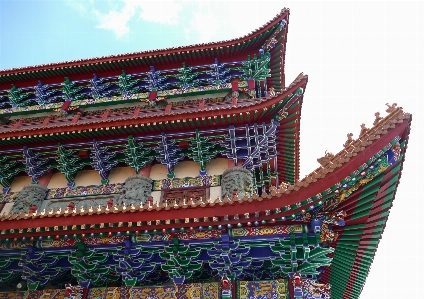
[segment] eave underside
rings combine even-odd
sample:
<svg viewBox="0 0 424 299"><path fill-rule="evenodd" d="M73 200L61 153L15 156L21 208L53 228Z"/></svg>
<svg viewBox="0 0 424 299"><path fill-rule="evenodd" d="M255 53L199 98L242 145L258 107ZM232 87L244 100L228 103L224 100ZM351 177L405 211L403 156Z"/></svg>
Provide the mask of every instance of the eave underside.
<svg viewBox="0 0 424 299"><path fill-rule="evenodd" d="M73 123L71 119L66 123L51 124L47 126L42 122L29 128L15 129L0 132L3 153L21 156L22 147L31 143L31 148L38 150L45 149L49 147L54 148L59 141L65 146L69 144L80 144L84 148L94 140L109 142L114 141L124 143L128 135L136 136L159 135L163 132L167 134L193 131L197 129L201 130L221 130L233 125L237 126L258 123L267 123L283 115L278 128L277 148L280 156L277 160L277 169L280 182L287 182L292 184L299 179L299 147L300 113L308 77L302 74L282 93L270 98L252 99L248 101L242 102L235 106L230 104L207 107L203 110L190 108L186 109L174 110L167 112L165 108L155 110L155 114L141 113L136 117L130 115L125 117L117 118L112 117L104 119L100 116L91 120Z"/></svg>
<svg viewBox="0 0 424 299"><path fill-rule="evenodd" d="M354 299L359 298L369 272L387 221L393 202L400 179L405 155L405 151L403 151L403 157L401 161L382 172L369 183L365 185L353 195L337 207L337 211L342 210L346 212L348 216L345 220L346 225L342 227L334 227L334 231L340 235L337 241L330 244L335 250L331 267L327 267L320 280L324 283L330 283L332 287L332 298ZM409 131L409 125L400 137L407 142Z"/></svg>
<svg viewBox="0 0 424 299"><path fill-rule="evenodd" d="M302 216L306 210L318 209L322 203L326 203L342 186L348 177L353 178L360 176L371 179L363 181L351 180L361 184L359 188L353 187L351 195L341 198L337 205L326 211L335 212L343 211L347 214L344 226L332 226L333 231L339 234L337 241L329 243L330 247L335 248L335 253L328 256L333 259L332 265L324 267L325 271L321 276L321 283L332 283L332 298L358 298L362 289L385 225L399 181L406 150L411 118L399 110L395 110L378 125L373 128L377 135L362 136L363 140L373 140L372 144L357 152L354 157L329 175L308 186L304 186L306 179L285 194L278 193L274 190L270 195L245 201L221 202L214 206L190 207L176 210L162 209L141 212L125 213L121 210L107 215L98 215L72 216L59 219L55 217L24 219L13 222L13 227L24 228L31 226L47 227L59 221L64 225L81 225L85 223L98 223L107 217L108 222L148 220L163 220L171 218L178 213L181 218L187 217L194 227L200 222L192 221L190 217L207 217L228 215L215 224L228 224L245 223L249 219L242 219L233 215L260 211L258 219L275 223L275 217ZM401 142L400 160L389 161L388 154L394 144L398 145L398 141ZM73 231L78 234L93 232L122 231L122 227L110 228ZM22 236L44 236L52 234L47 231L34 234L18 234ZM168 229L178 222L169 225L163 224L155 225L156 229ZM12 221L2 218L3 228L10 227ZM312 195L318 193L323 196L322 201L314 200ZM276 222L284 225L296 224L297 219L292 221ZM367 169L371 171L372 177L367 177L360 172ZM377 163L385 156L390 166ZM18 231L14 231L15 235L3 234L2 238L15 238ZM284 204L293 205L290 209L280 208ZM133 228L141 230L148 228L143 226ZM179 222L181 227L188 226L183 222ZM132 231L133 227L124 227ZM386 127L387 122L393 125ZM203 223L206 226L214 223ZM56 232L60 234L70 232ZM339 187L333 189L334 185Z"/></svg>
<svg viewBox="0 0 424 299"><path fill-rule="evenodd" d="M390 129L370 145L355 152L354 158L345 160L345 164L333 163L333 166L339 168L326 170L322 168L322 174L315 172L288 189L281 188L272 190L270 195L265 194L261 197L255 196L251 198L216 202L212 201L206 202L200 206L195 205L172 207L156 206L132 210L123 211L122 209L112 212L101 211L100 213L94 211L89 215L85 214L73 213L59 215L27 217L16 221L2 219L2 225L5 230L14 229L16 233L18 229L55 226L59 216L63 225L99 224L104 222L106 217L108 222L113 222L164 221L168 219L174 219L178 215L179 219L191 219L190 222L195 222L193 219L213 216L222 217L227 215L229 219L224 221L225 224L236 224L241 221L245 222L252 221L248 219L239 219L233 216L262 211L278 209L278 214L259 212L259 219L270 220L277 217L284 217L299 213L313 205L317 207L321 197L316 195L327 193L327 190L351 174L389 143L397 136L401 136L409 125L409 120L399 120L406 116L399 110L394 112L380 124L371 130L370 134L377 131L379 127L390 121L401 122ZM183 222L156 225L158 229L188 226ZM105 227L104 229L96 229L96 232L120 231L120 227L112 228ZM147 224L140 227L133 227L128 230L149 229ZM218 223L210 222L196 222L201 225L214 225ZM1 238L14 238L13 234L5 233ZM49 235L50 232L39 232L39 235ZM351 155L344 150L339 154ZM26 233L22 236L31 236L33 233ZM66 234L66 231L62 231L57 234ZM326 176L322 177L323 173L330 173ZM318 180L313 178L321 176ZM13 215L14 219L19 215Z"/></svg>

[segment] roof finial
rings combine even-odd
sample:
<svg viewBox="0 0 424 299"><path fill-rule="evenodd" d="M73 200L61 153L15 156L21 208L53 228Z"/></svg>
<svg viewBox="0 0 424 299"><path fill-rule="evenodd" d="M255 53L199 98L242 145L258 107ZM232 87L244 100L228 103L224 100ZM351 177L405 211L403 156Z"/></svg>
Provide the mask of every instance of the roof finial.
<svg viewBox="0 0 424 299"><path fill-rule="evenodd" d="M384 104L388 107L386 110L387 113L391 113L392 112L396 109L397 105L397 103L392 103L394 104L390 105L388 103Z"/></svg>
<svg viewBox="0 0 424 299"><path fill-rule="evenodd" d="M347 140L343 145L344 147L348 147L353 140L353 135L352 133L348 133L347 136L348 139Z"/></svg>
<svg viewBox="0 0 424 299"><path fill-rule="evenodd" d="M361 126L361 130L359 136L361 136L367 132L368 132L369 129L367 128L366 127L364 123L362 123Z"/></svg>
<svg viewBox="0 0 424 299"><path fill-rule="evenodd" d="M316 160L322 165L320 166L325 167L328 163L329 165L330 161L334 158L334 155L326 150L325 152L325 156L318 159Z"/></svg>
<svg viewBox="0 0 424 299"><path fill-rule="evenodd" d="M375 119L373 123L374 126L377 125L380 120L384 118L380 116L380 112L377 112L374 114L376 118Z"/></svg>

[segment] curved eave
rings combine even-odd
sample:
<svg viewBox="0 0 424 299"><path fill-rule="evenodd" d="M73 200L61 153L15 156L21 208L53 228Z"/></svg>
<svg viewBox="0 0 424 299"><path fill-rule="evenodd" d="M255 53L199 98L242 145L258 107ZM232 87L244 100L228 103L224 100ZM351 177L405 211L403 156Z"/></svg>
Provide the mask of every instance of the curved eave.
<svg viewBox="0 0 424 299"><path fill-rule="evenodd" d="M30 141L33 147L51 145L56 145L58 141L63 143L74 142L88 142L95 138L99 140L114 138L125 138L129 135L137 136L137 135L186 130L219 128L231 125L260 122L267 122L277 113L285 99L299 88L305 90L308 78L306 75L300 74L292 84L281 93L272 98L259 99L246 105L242 103L235 107L230 104L225 108L221 106L212 107L207 110L193 110L189 107L186 111L182 110L175 112L166 113L164 108L161 114L146 114L145 116L116 118L82 123L43 126L19 129L0 132L0 139L2 143L2 151L13 149L20 149ZM304 94L293 97L292 101L285 104L288 108L288 118L282 120L279 129L279 150L283 157L279 161L280 181L293 183L299 177L299 148L300 110ZM290 163L289 167L284 167L285 163Z"/></svg>
<svg viewBox="0 0 424 299"><path fill-rule="evenodd" d="M231 40L186 46L108 56L40 65L4 70L0 70L0 89L10 88L12 83L19 87L36 83L38 79L46 83L62 82L65 75L75 80L86 78L91 78L92 74L96 73L100 76L119 74L124 68L129 74L135 71L148 71L152 64L159 70L173 66L180 67L182 62L186 62L187 66L196 65L202 62L213 62L215 57L223 62L233 60L239 56L243 57L256 52L271 35L283 19L288 23L289 9L284 8L276 17L260 28L245 36ZM273 71L278 73L280 89L275 82L268 86L274 86L278 91L284 87L284 70L279 68L284 67L284 61L273 61L276 56L284 58L287 27L281 33L282 37L279 42L280 46L272 50L273 59L271 63Z"/></svg>
<svg viewBox="0 0 424 299"><path fill-rule="evenodd" d="M335 158L339 159L334 168L323 168L319 175L315 172L286 190L281 188L272 191L270 195L265 195L261 198L256 196L248 199L216 203L206 203L202 206L171 207L154 207L148 210L138 211L138 210L123 212L122 209L115 212L106 213L104 210L98 214L87 215L86 211L84 215L75 215L51 217L37 215L33 218L15 220L3 218L1 224L2 229L19 229L56 226L60 218L60 225L66 226L107 223L134 223L151 221L156 229L184 227L200 225L216 225L216 222L199 222L194 219L204 219L204 217L220 217L220 224L247 222L253 220L233 217L247 213L251 215L259 212L259 219L266 220L289 216L310 208L312 205L317 206L319 200L311 201L307 200L337 184L350 175L388 144L397 136L404 136L409 129L410 121L403 116L403 112L399 109L387 117L370 131L369 136L374 136L368 145L355 151L355 155L348 159L348 154L345 148ZM121 231L123 227L95 228L93 232ZM265 212L272 211L298 203L299 206L277 214ZM149 225L130 226L125 228L132 231L153 228ZM393 127L381 132L380 128L391 122L396 123ZM165 220L174 220L177 216L179 221L167 225ZM13 237L17 235L5 233L0 238L7 238ZM52 232L41 232L36 235L50 235ZM34 233L23 234L18 236L34 236ZM68 231L59 231L58 234L66 234ZM229 221L224 220L223 216L228 216ZM362 143L360 139L355 142ZM189 222L183 221L189 218ZM378 133L379 138L375 138Z"/></svg>
<svg viewBox="0 0 424 299"><path fill-rule="evenodd" d="M287 110L286 109L287 117L280 121L280 125L278 129L278 140L277 148L280 154L278 161L278 172L279 182L288 182L292 184L299 180L300 167L300 163L299 159L300 155L300 124L303 99L305 93L308 80L307 76L300 74L293 83L289 86L289 90L300 87L304 89L302 95L296 96L289 102L286 104Z"/></svg>
<svg viewBox="0 0 424 299"><path fill-rule="evenodd" d="M340 237L334 242L329 246L335 248L332 265L326 269L322 276L322 283L331 283L333 298L354 299L358 298L363 288L385 227L400 180L403 164L405 157L406 145L403 152L403 159L383 172L371 182L365 185L350 198L337 207L337 211L344 210L347 214L344 227L334 227L334 231L338 233ZM410 118L400 135L402 140L408 140L411 118Z"/></svg>
<svg viewBox="0 0 424 299"><path fill-rule="evenodd" d="M233 106L229 103L225 108L218 106L203 110L182 109L166 113L164 108L161 114L145 114L145 116L116 118L71 124L71 122L65 124L51 125L42 127L42 123L36 127L15 129L0 132L0 139L2 143L2 151L13 149L20 149L30 141L33 147L51 145L55 145L60 142L65 144L71 142L91 142L93 138L100 140L114 138L125 138L129 135L148 134L186 130L218 128L247 123L269 122L281 109L286 108L287 117L281 120L278 128L277 149L280 155L278 161L277 170L279 174L279 182L288 182L292 184L299 179L299 172L300 118L304 94L308 80L308 76L301 73L284 91L272 98L257 99L256 102L246 103L240 102L239 106ZM299 88L303 88L303 94L294 95L286 104L284 100Z"/></svg>

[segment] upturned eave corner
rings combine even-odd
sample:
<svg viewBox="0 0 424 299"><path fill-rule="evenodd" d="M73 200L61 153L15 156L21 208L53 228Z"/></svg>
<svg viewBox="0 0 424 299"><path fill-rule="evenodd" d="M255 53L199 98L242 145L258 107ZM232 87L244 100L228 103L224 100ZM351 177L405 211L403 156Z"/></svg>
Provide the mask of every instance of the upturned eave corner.
<svg viewBox="0 0 424 299"><path fill-rule="evenodd" d="M171 207L166 207L164 202L162 205L148 203L138 206L123 206L119 207L96 209L92 211L85 211L81 214L79 210L69 211L61 211L58 215L54 210L51 215L45 211L36 212L32 215L16 214L3 215L1 219L4 229L21 229L40 226L46 227L53 226L57 221L57 217L63 217L63 225L81 225L87 223L102 223L106 220L117 222L162 221L175 218L176 210L180 219L191 218L218 217L279 209L279 217L291 216L313 206L317 207L319 198L299 205L298 204L323 192L340 182L343 178L348 177L359 167L365 163L373 153L377 153L397 136L404 136L409 129L411 116L400 109L396 109L365 134L356 140L351 140L347 147L329 159L324 167L320 167L309 175L292 185L283 183L279 188L272 188L271 193L267 195L238 198L208 199L202 203L188 202ZM264 215L260 218L265 220L274 219L275 215ZM238 223L239 219L225 221L232 225ZM156 226L160 229L171 226L164 223ZM175 227L182 227L186 224L171 224ZM289 207L285 212L280 210L282 206ZM3 234L2 238L13 237L9 234ZM131 230L145 229L143 227L135 227ZM62 234L67 233L62 231L57 233ZM49 233L40 233L44 235Z"/></svg>

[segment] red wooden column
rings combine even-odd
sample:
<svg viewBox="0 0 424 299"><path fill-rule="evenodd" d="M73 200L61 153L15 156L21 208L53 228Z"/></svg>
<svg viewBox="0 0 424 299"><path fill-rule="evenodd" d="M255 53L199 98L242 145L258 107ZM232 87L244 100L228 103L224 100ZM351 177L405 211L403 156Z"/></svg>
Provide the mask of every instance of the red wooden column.
<svg viewBox="0 0 424 299"><path fill-rule="evenodd" d="M88 297L89 289L87 288L83 288L83 290L82 299L88 299Z"/></svg>
<svg viewBox="0 0 424 299"><path fill-rule="evenodd" d="M139 171L139 174L147 177L151 177L150 176L152 165L153 164L149 163Z"/></svg>
<svg viewBox="0 0 424 299"><path fill-rule="evenodd" d="M248 82L248 86L249 94L253 96L255 99L256 97L256 91L255 80L253 79L249 79Z"/></svg>
<svg viewBox="0 0 424 299"><path fill-rule="evenodd" d="M65 101L62 106L61 109L62 110L66 112L68 112L71 104L71 99L70 101L69 99Z"/></svg>
<svg viewBox="0 0 424 299"><path fill-rule="evenodd" d="M224 276L221 280L220 282L221 284L221 295L222 299L233 299L237 298L234 296L236 295L235 288L236 284L235 281L231 281L228 277Z"/></svg>
<svg viewBox="0 0 424 299"><path fill-rule="evenodd" d="M238 102L239 92L238 83L239 79L237 78L236 78L231 81L232 89L232 105L233 107L237 106Z"/></svg>
<svg viewBox="0 0 424 299"><path fill-rule="evenodd" d="M274 166L275 162L275 158L270 158L270 162L269 160L270 166L270 170L271 172L275 172L277 171ZM271 181L271 185L277 187L277 182L275 178L272 178Z"/></svg>
<svg viewBox="0 0 424 299"><path fill-rule="evenodd" d="M289 298L291 299L295 299L294 294L294 289L293 280L292 278L288 278L288 284Z"/></svg>
<svg viewBox="0 0 424 299"><path fill-rule="evenodd" d="M232 284L232 299L236 299L237 297L237 280L235 280L231 282Z"/></svg>
<svg viewBox="0 0 424 299"><path fill-rule="evenodd" d="M43 186L47 187L51 179L53 172L51 169L50 171L49 171L43 175L38 179L38 184Z"/></svg>

